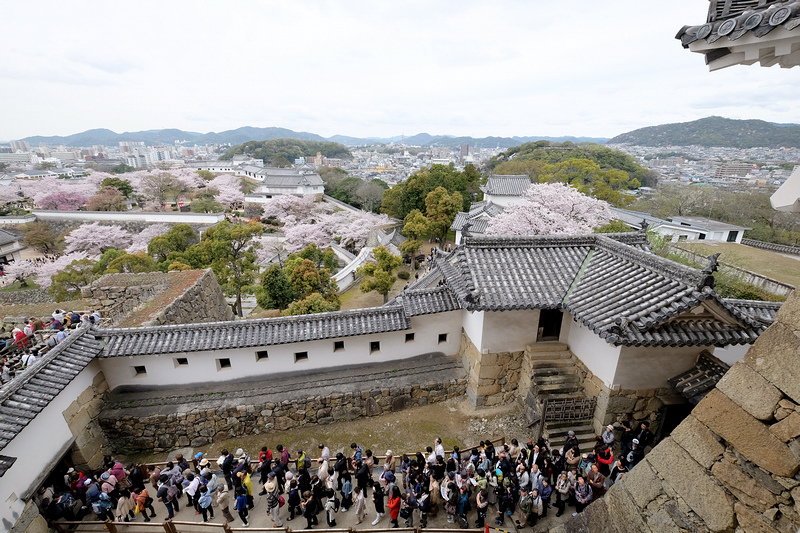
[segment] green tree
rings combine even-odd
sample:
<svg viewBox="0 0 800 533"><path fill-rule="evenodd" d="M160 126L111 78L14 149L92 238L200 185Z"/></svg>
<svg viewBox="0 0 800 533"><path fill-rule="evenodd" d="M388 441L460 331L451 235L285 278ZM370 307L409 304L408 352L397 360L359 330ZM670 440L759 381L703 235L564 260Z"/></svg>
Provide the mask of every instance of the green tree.
<svg viewBox="0 0 800 533"><path fill-rule="evenodd" d="M174 224L167 233L153 238L148 245L148 252L157 262L161 263L167 260L168 256L172 253L180 253L184 252L190 247L198 243L199 240L193 228L187 224Z"/></svg>
<svg viewBox="0 0 800 533"><path fill-rule="evenodd" d="M123 163L118 165L111 168L110 172L114 174L119 174L136 171L137 170L133 167Z"/></svg>
<svg viewBox="0 0 800 533"><path fill-rule="evenodd" d="M305 298L290 305L280 314L284 316L302 315L316 313L336 311L339 309L338 303L331 302L318 293L312 293Z"/></svg>
<svg viewBox="0 0 800 533"><path fill-rule="evenodd" d="M125 251L111 248L103 252L103 253L94 265L93 270L94 274L101 275L106 273L111 263L118 258L122 257L127 254Z"/></svg>
<svg viewBox="0 0 800 533"><path fill-rule="evenodd" d="M87 210L92 211L125 211L125 198L119 190L113 187L103 187L98 193L90 198L87 203Z"/></svg>
<svg viewBox="0 0 800 533"><path fill-rule="evenodd" d="M422 212L418 210L414 210L405 217L402 234L409 239L405 241L399 247L404 256L412 258L412 265L414 264L413 259L422 245L423 239L430 231L428 220Z"/></svg>
<svg viewBox="0 0 800 533"><path fill-rule="evenodd" d="M473 165L467 165L463 171L458 171L452 166L446 166L437 164L428 169L424 168L414 173L406 180L385 191L380 211L396 218L404 219L406 215L415 209L426 210L425 200L428 194L439 187L443 187L448 193L459 192L462 202L460 210L467 210L473 197L480 200L481 194L479 189L480 181L480 174Z"/></svg>
<svg viewBox="0 0 800 533"><path fill-rule="evenodd" d="M402 257L391 254L385 247L381 246L372 250L372 254L378 263L368 263L358 269L358 273L365 277L360 286L361 292L368 292L375 291L383 296L384 303L388 302L388 294L396 280L393 272L402 264Z"/></svg>
<svg viewBox="0 0 800 533"><path fill-rule="evenodd" d="M209 171L205 170L199 170L195 172L204 180L209 181L216 177L215 174Z"/></svg>
<svg viewBox="0 0 800 533"><path fill-rule="evenodd" d="M109 263L106 273L135 273L152 272L158 270L158 266L154 260L144 251L131 254L125 254L115 259Z"/></svg>
<svg viewBox="0 0 800 533"><path fill-rule="evenodd" d="M338 288L335 282L331 277L329 269L319 269L313 261L309 259L303 259L299 257L290 257L286 262L285 271L290 282L298 294L298 298L303 298L312 293L316 292L321 294L327 299L331 301L338 301Z"/></svg>
<svg viewBox="0 0 800 533"><path fill-rule="evenodd" d="M338 259L333 249L329 247L324 250L320 249L315 243L311 243L297 254L300 258L313 260L317 268L326 268L332 272L338 268Z"/></svg>
<svg viewBox="0 0 800 533"><path fill-rule="evenodd" d="M595 228L594 231L596 233L618 233L631 232L635 230L623 221L619 219L613 219L605 225Z"/></svg>
<svg viewBox="0 0 800 533"><path fill-rule="evenodd" d="M94 272L95 261L85 258L71 262L67 267L51 277L52 282L48 291L53 298L57 302L72 300L76 300L81 298L81 288L90 284L98 277Z"/></svg>
<svg viewBox="0 0 800 533"><path fill-rule="evenodd" d="M214 195L210 193L201 193L193 199L190 206L192 212L207 213L218 213L224 210L223 206L214 200Z"/></svg>
<svg viewBox="0 0 800 533"><path fill-rule="evenodd" d="M26 224L24 228L25 234L23 239L23 243L28 246L48 252L57 249L58 237L46 223L40 221L36 221Z"/></svg>
<svg viewBox="0 0 800 533"><path fill-rule="evenodd" d="M461 194L456 191L449 195L444 187L438 187L429 193L425 199L427 223L432 235L440 237L442 241L446 240L447 233L455 217L463 205L463 199Z"/></svg>
<svg viewBox="0 0 800 533"><path fill-rule="evenodd" d="M260 284L256 289L256 300L259 306L263 309L285 309L298 297L298 293L292 284L281 266L277 263L273 263L262 274L260 280Z"/></svg>
<svg viewBox="0 0 800 533"><path fill-rule="evenodd" d="M123 179L115 177L106 178L101 181L101 187L112 187L116 189L126 198L127 198L132 194L134 190L132 185L131 185L130 181Z"/></svg>
<svg viewBox="0 0 800 533"><path fill-rule="evenodd" d="M251 292L259 270L255 263L256 259L254 238L262 234L263 230L261 224L253 223L246 225L233 224L228 221L223 221L205 231L198 246L208 257L212 258L211 266L221 286L228 296L236 296L234 311L238 316L242 317L242 293Z"/></svg>

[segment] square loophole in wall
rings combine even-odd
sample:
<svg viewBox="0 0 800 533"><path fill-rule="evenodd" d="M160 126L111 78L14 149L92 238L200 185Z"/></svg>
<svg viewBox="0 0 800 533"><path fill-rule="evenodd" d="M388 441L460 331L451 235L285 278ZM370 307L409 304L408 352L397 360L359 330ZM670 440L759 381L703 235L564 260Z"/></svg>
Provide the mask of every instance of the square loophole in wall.
<svg viewBox="0 0 800 533"><path fill-rule="evenodd" d="M177 357L179 358L174 358L174 362L175 368L188 366L189 363L187 358Z"/></svg>
<svg viewBox="0 0 800 533"><path fill-rule="evenodd" d="M268 358L268 351L266 350L256 351L256 361L266 361Z"/></svg>
<svg viewBox="0 0 800 533"><path fill-rule="evenodd" d="M216 364L217 368L218 371L229 370L232 368L231 362L230 358L221 358L216 360Z"/></svg>
<svg viewBox="0 0 800 533"><path fill-rule="evenodd" d="M133 367L136 376L144 376L147 374L146 367L143 365L138 365Z"/></svg>
<svg viewBox="0 0 800 533"><path fill-rule="evenodd" d="M380 352L380 341L371 341L370 344L370 354Z"/></svg>
<svg viewBox="0 0 800 533"><path fill-rule="evenodd" d="M345 347L345 345L344 341L335 341L334 344L334 352L339 352L344 351Z"/></svg>
<svg viewBox="0 0 800 533"><path fill-rule="evenodd" d="M405 343L412 342L415 340L415 334L413 333L406 333L405 336Z"/></svg>
<svg viewBox="0 0 800 533"><path fill-rule="evenodd" d="M296 352L294 355L295 363L303 362L304 361L308 361L308 354L307 350L302 352Z"/></svg>
<svg viewBox="0 0 800 533"><path fill-rule="evenodd" d="M446 333L442 333L438 335L438 344L447 343L448 334Z"/></svg>

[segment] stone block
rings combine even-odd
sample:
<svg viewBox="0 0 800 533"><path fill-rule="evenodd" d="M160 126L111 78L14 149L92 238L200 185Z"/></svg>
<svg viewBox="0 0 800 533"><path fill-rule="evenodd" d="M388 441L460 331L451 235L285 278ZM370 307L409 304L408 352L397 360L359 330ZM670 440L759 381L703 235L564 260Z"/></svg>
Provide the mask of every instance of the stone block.
<svg viewBox="0 0 800 533"><path fill-rule="evenodd" d="M798 354L800 347L800 339L789 327L777 321L765 331L745 356L743 361L788 396L796 403L800 403L800 358Z"/></svg>
<svg viewBox="0 0 800 533"><path fill-rule="evenodd" d="M693 410L692 415L714 432L730 443L748 460L777 475L788 477L793 477L800 466L800 462L784 443L771 433L766 425L755 418L717 389L713 389Z"/></svg>
<svg viewBox="0 0 800 533"><path fill-rule="evenodd" d="M71 402L69 406L62 413L66 421L69 422L77 413L81 409L76 399L75 401Z"/></svg>
<svg viewBox="0 0 800 533"><path fill-rule="evenodd" d="M695 459L700 464L706 468L710 468L713 463L724 451L724 447L717 440L706 426L700 423L694 416L690 415L671 433L671 437Z"/></svg>
<svg viewBox="0 0 800 533"><path fill-rule="evenodd" d="M733 503L729 495L707 473L705 469L671 438L667 438L654 448L647 457L647 461L664 481L680 496L705 523L708 528L713 531L725 531L733 529Z"/></svg>
<svg viewBox="0 0 800 533"><path fill-rule="evenodd" d="M664 510L659 508L652 512L646 513L646 522L651 531L659 533L682 533L682 531L675 523L671 516Z"/></svg>
<svg viewBox="0 0 800 533"><path fill-rule="evenodd" d="M89 425L92 420L87 409L80 409L68 422L68 426L73 435L77 435L85 431L87 426Z"/></svg>
<svg viewBox="0 0 800 533"><path fill-rule="evenodd" d="M480 395L484 397L499 393L501 390L501 386L498 384L490 384L488 385L484 385L476 387L476 395L480 397Z"/></svg>
<svg viewBox="0 0 800 533"><path fill-rule="evenodd" d="M623 486L613 486L607 493L604 498L607 506L609 515L613 517L614 524L620 533L640 533L649 532L650 530L646 524L639 508L628 493Z"/></svg>
<svg viewBox="0 0 800 533"><path fill-rule="evenodd" d="M739 361L724 375L717 385L719 389L751 415L761 420L767 420L771 419L776 406L782 397L782 393L761 375L742 361Z"/></svg>
<svg viewBox="0 0 800 533"><path fill-rule="evenodd" d="M741 502L736 502L735 507L736 516L738 524L744 533L772 533L776 530L770 526L759 513L754 512Z"/></svg>
<svg viewBox="0 0 800 533"><path fill-rule="evenodd" d="M773 506L777 505L777 499L772 493L759 485L756 480L745 473L737 466L727 461L723 460L714 464L711 470L712 475L719 481L740 500L748 502L748 504L762 512Z"/></svg>
<svg viewBox="0 0 800 533"><path fill-rule="evenodd" d="M490 379L494 380L498 378L504 374L505 370L502 366L498 365L487 365L481 364L476 366L477 374L480 379Z"/></svg>
<svg viewBox="0 0 800 533"><path fill-rule="evenodd" d="M645 459L641 462L620 480L619 482L630 494L638 507L642 508L646 507L648 503L664 492L663 491L661 480L657 477Z"/></svg>
<svg viewBox="0 0 800 533"><path fill-rule="evenodd" d="M770 431L779 439L784 442L786 442L800 435L800 414L793 410L788 416L779 422L770 426Z"/></svg>
<svg viewBox="0 0 800 533"><path fill-rule="evenodd" d="M637 398L633 398L625 396L611 396L608 400L606 411L613 413L625 413L633 411L637 402Z"/></svg>

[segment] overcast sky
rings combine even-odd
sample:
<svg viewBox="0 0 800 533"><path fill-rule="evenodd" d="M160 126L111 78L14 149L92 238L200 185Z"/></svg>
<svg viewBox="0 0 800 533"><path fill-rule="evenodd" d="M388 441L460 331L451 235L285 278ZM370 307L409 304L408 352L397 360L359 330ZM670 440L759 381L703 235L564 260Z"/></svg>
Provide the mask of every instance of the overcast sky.
<svg viewBox="0 0 800 533"><path fill-rule="evenodd" d="M323 135L380 136L421 133L481 136L567 135L609 137L643 126L692 120L712 115L800 123L800 70L738 66L709 74L702 55L684 50L674 36L683 25L704 23L708 0L633 1L610 0L380 1L156 1L35 1L6 3L0 24L0 139L9 140L34 135L66 135L94 128L108 128L118 132L170 128L201 132L229 130L242 126L276 126Z"/></svg>

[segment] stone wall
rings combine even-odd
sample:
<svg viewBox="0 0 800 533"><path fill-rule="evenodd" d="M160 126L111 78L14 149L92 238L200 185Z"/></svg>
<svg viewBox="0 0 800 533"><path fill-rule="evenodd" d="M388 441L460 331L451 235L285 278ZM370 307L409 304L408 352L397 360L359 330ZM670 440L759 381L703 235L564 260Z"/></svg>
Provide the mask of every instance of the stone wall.
<svg viewBox="0 0 800 533"><path fill-rule="evenodd" d="M52 303L54 301L50 294L44 289L31 289L29 290L21 290L6 292L0 292L0 305L21 305L45 303Z"/></svg>
<svg viewBox="0 0 800 533"><path fill-rule="evenodd" d="M763 333L741 361L737 362L683 422L600 500L593 503L579 516L555 530L568 532L589 531L635 531L656 533L677 531L752 532L796 532L800 526L800 482L797 477L800 466L800 307L800 295L793 294L778 313L776 322Z"/></svg>
<svg viewBox="0 0 800 533"><path fill-rule="evenodd" d="M109 387L102 372L98 372L94 378L92 386L86 389L63 411L63 415L72 433L76 438L71 450L71 456L73 463L77 466L85 465L89 468L96 468L102 466L103 453L108 447L98 420L99 415L108 394Z"/></svg>
<svg viewBox="0 0 800 533"><path fill-rule="evenodd" d="M235 316L231 308L227 303L224 295L212 271L208 269L198 281L187 289L173 301L148 320L142 323L142 326L169 325L224 321L234 320Z"/></svg>
<svg viewBox="0 0 800 533"><path fill-rule="evenodd" d="M459 354L462 358L463 365L468 374L466 391L473 408L492 406L506 403L515 399L520 378L524 352L481 353L462 329L461 345Z"/></svg>
<svg viewBox="0 0 800 533"><path fill-rule="evenodd" d="M377 388L360 392L337 393L326 396L309 396L279 401L241 401L227 402L222 399L210 400L204 399L199 407L197 398L192 398L190 405L169 405L170 414L158 408L128 409L124 407L103 412L100 417L100 424L109 440L115 453L128 453L140 451L162 451L185 446L200 447L219 440L245 435L253 435L276 430L287 430L309 425L339 422L383 414L463 396L465 389L465 379L452 379L445 381L433 381L423 384Z"/></svg>
<svg viewBox="0 0 800 533"><path fill-rule="evenodd" d="M598 435L602 433L604 427L609 424L619 425L623 420L630 420L635 428L637 423L647 420L651 423L650 428L655 434L663 418L663 403L658 397L676 394L673 388L638 390L631 390L625 389L611 390L581 362L579 358L573 357L587 397L597 399L594 418L594 430Z"/></svg>
<svg viewBox="0 0 800 533"><path fill-rule="evenodd" d="M164 290L168 284L168 274L159 272L137 274L107 274L81 290L82 297L89 303L92 308L98 310L103 317L108 317L113 321L120 318L139 306L151 300L158 294Z"/></svg>
<svg viewBox="0 0 800 533"><path fill-rule="evenodd" d="M30 499L26 504L24 509L21 515L14 525L10 528L9 533L48 533L51 531L46 520L40 513L38 508Z"/></svg>

